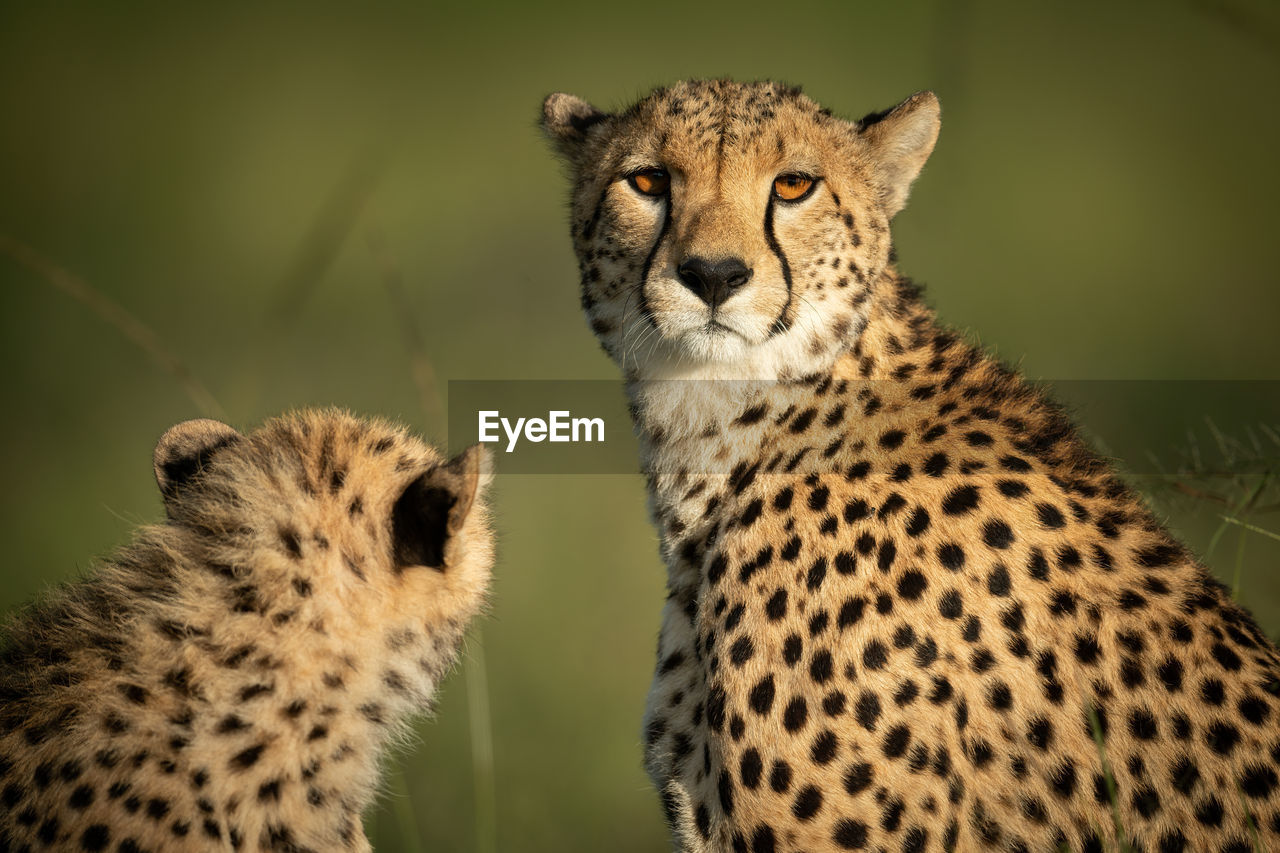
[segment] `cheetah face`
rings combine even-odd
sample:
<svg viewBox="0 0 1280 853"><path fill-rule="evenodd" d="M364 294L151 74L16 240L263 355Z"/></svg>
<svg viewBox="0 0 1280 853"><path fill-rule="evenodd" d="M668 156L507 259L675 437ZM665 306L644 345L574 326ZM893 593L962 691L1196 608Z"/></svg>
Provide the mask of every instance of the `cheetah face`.
<svg viewBox="0 0 1280 853"><path fill-rule="evenodd" d="M889 260L889 220L905 203L909 187L932 149L939 127L937 101L930 92L917 95L889 111L852 123L835 118L800 93L774 83L739 84L727 81L694 81L656 92L624 112L609 115L570 95L554 94L544 103L544 126L573 169L572 227L581 270L583 307L602 344L628 376L640 378L778 378L812 372L857 338L869 313L873 283Z"/></svg>

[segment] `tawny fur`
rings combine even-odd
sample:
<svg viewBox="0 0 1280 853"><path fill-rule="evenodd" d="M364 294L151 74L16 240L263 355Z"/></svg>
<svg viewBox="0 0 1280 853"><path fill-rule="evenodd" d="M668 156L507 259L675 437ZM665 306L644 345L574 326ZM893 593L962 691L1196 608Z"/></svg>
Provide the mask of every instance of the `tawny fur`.
<svg viewBox="0 0 1280 853"><path fill-rule="evenodd" d="M369 850L359 818L375 793L381 757L411 714L428 708L438 682L452 664L469 621L483 605L493 553L486 511L476 494L484 478L477 449L451 463L401 429L324 410L275 419L245 437L214 421L191 422L172 429L157 450L156 465L170 520L141 530L134 543L78 581L59 588L8 622L0 662L0 848L91 851ZM452 529L436 529L445 544L440 565L404 565L398 532L431 514L392 521L393 507L416 510L413 483L440 487L431 498L457 499Z"/></svg>
<svg viewBox="0 0 1280 853"><path fill-rule="evenodd" d="M696 80L658 91L623 112L609 115L570 95L552 95L544 104L544 126L573 169L572 233L582 272L582 302L591 326L628 381L669 584L645 726L645 757L679 848L686 851L967 850L1117 849L1242 851L1280 847L1280 655L1251 619L1086 446L1063 414L1014 373L944 328L892 263L890 228L939 131L937 101L927 92L859 122L843 121L781 84ZM718 303L701 298L678 268L693 258L741 261L752 278ZM775 178L789 173L817 179L812 195L792 204L772 196ZM639 192L627 178L640 169L664 169L671 189L659 198Z"/></svg>

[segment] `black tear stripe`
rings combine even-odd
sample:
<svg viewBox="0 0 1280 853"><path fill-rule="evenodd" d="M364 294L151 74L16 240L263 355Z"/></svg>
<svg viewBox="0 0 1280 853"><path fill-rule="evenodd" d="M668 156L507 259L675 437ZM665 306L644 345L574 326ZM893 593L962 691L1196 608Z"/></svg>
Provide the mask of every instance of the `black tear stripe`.
<svg viewBox="0 0 1280 853"><path fill-rule="evenodd" d="M722 105L719 123L719 129L715 159L716 167L716 184L719 186L721 179L725 145L728 132L729 117L727 107Z"/></svg>
<svg viewBox="0 0 1280 853"><path fill-rule="evenodd" d="M793 322L789 315L789 310L792 302L793 288L792 279L789 263L774 234L773 223L774 200L772 194L766 206L763 228L766 241L770 249L779 261L787 292L787 299L777 318L771 326L768 338L788 332Z"/></svg>
<svg viewBox="0 0 1280 853"><path fill-rule="evenodd" d="M639 290L639 309L642 317L651 325L657 328L656 320L647 301L646 292L646 284L653 260L668 232L671 220L671 202L669 196L665 203L663 220L659 233L644 262L638 286Z"/></svg>
<svg viewBox="0 0 1280 853"><path fill-rule="evenodd" d="M611 184L606 184L605 188L603 189L591 214L583 228L582 235L583 241L592 239L599 222L604 204Z"/></svg>

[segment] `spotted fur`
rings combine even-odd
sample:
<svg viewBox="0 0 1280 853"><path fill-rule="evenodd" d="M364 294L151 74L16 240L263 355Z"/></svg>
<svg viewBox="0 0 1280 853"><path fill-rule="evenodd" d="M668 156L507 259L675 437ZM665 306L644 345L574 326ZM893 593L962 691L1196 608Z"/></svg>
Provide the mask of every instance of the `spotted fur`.
<svg viewBox="0 0 1280 853"><path fill-rule="evenodd" d="M573 171L572 229L587 320L628 381L669 586L645 722L645 758L679 848L686 851L1009 850L1243 851L1280 848L1280 655L1251 619L1081 439L1061 411L1018 376L941 325L892 262L889 226L933 146L939 125L937 101L927 92L855 123L836 118L795 90L772 83L694 81L659 90L626 110L609 115L568 94L546 99L543 125ZM690 260L740 271L714 295L684 273ZM779 175L813 177L815 189L798 203L783 202L771 190ZM644 168L671 176L662 196L639 193L628 177Z"/></svg>
<svg viewBox="0 0 1280 853"><path fill-rule="evenodd" d="M379 759L411 713L427 708L485 594L493 553L481 496L484 460L474 447L451 462L398 428L327 410L275 419L247 436L215 421L192 421L171 428L157 446L155 468L169 518L78 582L61 587L11 620L0 639L0 849L93 851L369 850L359 819L375 792Z"/></svg>

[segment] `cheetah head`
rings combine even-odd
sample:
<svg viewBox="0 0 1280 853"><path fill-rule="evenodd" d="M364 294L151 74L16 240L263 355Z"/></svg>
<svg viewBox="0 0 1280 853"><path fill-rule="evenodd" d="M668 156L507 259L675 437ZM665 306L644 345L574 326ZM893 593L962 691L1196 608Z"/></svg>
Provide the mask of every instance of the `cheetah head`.
<svg viewBox="0 0 1280 853"><path fill-rule="evenodd" d="M216 420L184 421L166 432L155 449L154 470L175 540L191 559L217 567L234 582L251 582L262 605L302 592L311 601L347 601L345 617L368 624L403 624L433 631L443 624L461 625L482 605L494 553L483 493L489 478L488 459L477 445L450 461L399 427L355 418L337 410L309 411L275 419L246 435Z"/></svg>
<svg viewBox="0 0 1280 853"><path fill-rule="evenodd" d="M932 92L918 93L892 109L852 123L835 117L796 90L771 82L743 84L723 80L685 82L655 92L624 111L608 115L575 96L554 93L544 101L543 127L572 170L572 232L580 263L583 307L602 345L630 378L780 378L813 372L857 338L867 319L875 282L890 259L889 221L905 204L910 187L933 148L939 129L939 106Z"/></svg>

